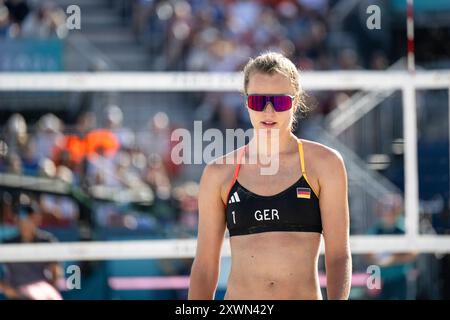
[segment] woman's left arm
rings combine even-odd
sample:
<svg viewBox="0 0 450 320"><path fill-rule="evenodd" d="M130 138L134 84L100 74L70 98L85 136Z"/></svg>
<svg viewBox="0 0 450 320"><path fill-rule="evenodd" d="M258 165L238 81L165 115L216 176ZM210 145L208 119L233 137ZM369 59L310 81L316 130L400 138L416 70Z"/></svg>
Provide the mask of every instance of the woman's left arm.
<svg viewBox="0 0 450 320"><path fill-rule="evenodd" d="M347 175L343 159L339 153L335 151L328 151L321 167L321 176L319 177L320 191L320 205L325 246L325 258L327 282L327 299L348 299L351 285L352 265L352 261L349 242L349 221L348 192Z"/></svg>

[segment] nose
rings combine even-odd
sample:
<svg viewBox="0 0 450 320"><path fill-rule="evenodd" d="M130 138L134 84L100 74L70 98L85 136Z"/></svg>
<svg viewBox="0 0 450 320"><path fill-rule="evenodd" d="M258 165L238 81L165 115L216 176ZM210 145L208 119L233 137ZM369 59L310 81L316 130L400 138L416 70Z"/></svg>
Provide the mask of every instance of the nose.
<svg viewBox="0 0 450 320"><path fill-rule="evenodd" d="M271 102L268 102L265 107L264 110L264 112L271 113L275 113L275 108L274 110L273 106Z"/></svg>

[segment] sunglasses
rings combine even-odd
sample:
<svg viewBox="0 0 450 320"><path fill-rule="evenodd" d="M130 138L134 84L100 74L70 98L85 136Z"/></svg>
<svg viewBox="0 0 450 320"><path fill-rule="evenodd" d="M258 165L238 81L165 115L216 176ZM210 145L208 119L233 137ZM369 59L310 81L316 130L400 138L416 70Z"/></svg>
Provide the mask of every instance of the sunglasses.
<svg viewBox="0 0 450 320"><path fill-rule="evenodd" d="M294 96L286 95L268 95L256 94L246 95L247 106L252 110L260 112L264 111L265 108L268 102L270 102L276 112L282 112L291 109L293 102Z"/></svg>

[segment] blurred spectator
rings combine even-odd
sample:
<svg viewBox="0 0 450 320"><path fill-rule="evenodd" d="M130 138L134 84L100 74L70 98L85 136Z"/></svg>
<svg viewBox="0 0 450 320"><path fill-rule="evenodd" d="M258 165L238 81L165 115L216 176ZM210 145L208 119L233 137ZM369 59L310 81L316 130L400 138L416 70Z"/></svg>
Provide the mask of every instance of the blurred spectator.
<svg viewBox="0 0 450 320"><path fill-rule="evenodd" d="M148 156L154 154L159 154L170 179L176 178L180 172L181 167L173 162L171 156L171 152L173 145L178 141L172 141L171 136L174 129L171 125L168 115L164 112L158 112L148 121L148 130L139 133L137 139L137 143L140 149Z"/></svg>
<svg viewBox="0 0 450 320"><path fill-rule="evenodd" d="M382 300L405 300L410 298L408 289L409 281L413 274L413 266L412 264L415 260L417 254L413 253L387 253L371 254L366 256L368 263L379 266L381 270L381 289L377 297ZM404 229L403 212L403 201L401 196L392 194L385 197L377 206L376 211L379 216L379 221L369 232L369 234L376 235L400 235L405 233Z"/></svg>
<svg viewBox="0 0 450 320"><path fill-rule="evenodd" d="M106 128L108 129L116 135L120 143L121 148L131 149L134 144L135 136L134 132L128 128L123 127L123 113L119 106L115 105L109 105L106 109L106 122L107 120Z"/></svg>
<svg viewBox="0 0 450 320"><path fill-rule="evenodd" d="M8 173L17 174L22 174L22 161L18 154L10 154L8 164Z"/></svg>
<svg viewBox="0 0 450 320"><path fill-rule="evenodd" d="M1 203L0 210L0 216L1 218L0 223L4 225L13 225L15 222L15 214L13 197L11 193L7 192L3 192L0 194L1 198L0 203ZM2 241L2 238L0 238L0 241ZM1 273L1 268L0 270L0 275Z"/></svg>
<svg viewBox="0 0 450 320"><path fill-rule="evenodd" d="M68 226L76 223L79 217L79 208L77 203L69 196L56 195L43 193L39 198L39 202L43 216L43 226ZM58 179L70 185L73 184L73 175L70 169L61 165L56 168L51 160L45 159L42 172L43 171L47 177Z"/></svg>
<svg viewBox="0 0 450 320"><path fill-rule="evenodd" d="M169 199L171 195L171 182L166 169L164 165L160 155L156 154L151 154L148 159L148 164L147 171L144 178L146 183L155 191L155 196L160 199L165 200Z"/></svg>
<svg viewBox="0 0 450 320"><path fill-rule="evenodd" d="M174 196L177 202L179 207L179 211L178 222L183 234L190 236L194 236L197 234L198 218L198 183L193 181L189 181L174 189Z"/></svg>
<svg viewBox="0 0 450 320"><path fill-rule="evenodd" d="M96 128L97 122L96 115L92 112L88 111L80 114L77 119L75 126L75 131L74 133L81 137L85 135L91 130L95 128Z"/></svg>
<svg viewBox="0 0 450 320"><path fill-rule="evenodd" d="M148 155L154 153L158 153L164 157L169 151L170 143L170 122L169 118L167 114L163 112L157 112L148 122L148 126L146 131L140 133L140 135L138 143L141 149Z"/></svg>
<svg viewBox="0 0 450 320"><path fill-rule="evenodd" d="M144 31L146 26L146 22L151 15L154 11L156 1L152 0L134 0L132 6L133 6L132 11L132 24L133 30L137 38L139 39L141 35Z"/></svg>
<svg viewBox="0 0 450 320"><path fill-rule="evenodd" d="M244 117L248 115L247 111L242 107L244 104L244 97L240 94L225 94L221 100L221 105L219 109L218 117L219 123L218 127L224 129L240 128L245 127L244 123Z"/></svg>
<svg viewBox="0 0 450 320"><path fill-rule="evenodd" d="M239 128L246 129L250 127L249 115L244 107L245 103L244 97L238 93L210 93L205 96L203 101L196 111L195 119L204 121L204 127L209 128L215 128L221 130L227 134L225 130L228 129Z"/></svg>
<svg viewBox="0 0 450 320"><path fill-rule="evenodd" d="M9 11L7 7L4 3L4 0L0 0L0 38L8 35L10 24L10 18Z"/></svg>
<svg viewBox="0 0 450 320"><path fill-rule="evenodd" d="M62 38L66 37L68 32L66 28L66 16L63 10L55 5L57 4L50 1L44 1L35 11L27 16L22 25L22 37L39 38L43 39L55 36Z"/></svg>
<svg viewBox="0 0 450 320"><path fill-rule="evenodd" d="M22 173L26 175L34 176L38 175L39 167L39 163L38 158L36 154L36 148L34 143L33 143L31 139L26 145L24 151L23 150L22 163Z"/></svg>
<svg viewBox="0 0 450 320"><path fill-rule="evenodd" d="M4 264L4 278L0 283L0 287L3 291L6 297L10 299L51 300L61 300L62 298L57 288L57 283L62 275L62 270L60 266L57 262L15 262ZM16 224L19 231L19 235L3 242L8 244L23 243L31 243L54 242L57 240L52 235L39 229L42 217L39 209L36 203L29 198L22 195L15 219Z"/></svg>
<svg viewBox="0 0 450 320"><path fill-rule="evenodd" d="M95 156L91 157L87 160L87 171L86 178L90 186L91 185L103 185L109 187L117 187L121 185L118 175L118 170L116 170L117 167L115 163L113 158L108 156L104 154L101 148Z"/></svg>
<svg viewBox="0 0 450 320"><path fill-rule="evenodd" d="M8 147L5 141L0 139L0 172L6 172L7 170L7 163Z"/></svg>
<svg viewBox="0 0 450 320"><path fill-rule="evenodd" d="M39 119L37 125L37 130L34 139L36 146L36 154L39 160L51 157L53 150L57 141L63 138L63 133L64 127L62 121L52 113L48 113Z"/></svg>
<svg viewBox="0 0 450 320"><path fill-rule="evenodd" d="M84 177L86 168L85 160L87 149L84 140L88 133L96 127L96 116L91 112L84 112L78 116L76 123L73 129L68 132L65 136L60 136L55 142L52 154L52 159L56 165L64 165L68 167L79 177Z"/></svg>
<svg viewBox="0 0 450 320"><path fill-rule="evenodd" d="M20 156L22 156L27 144L29 140L28 127L24 117L19 113L14 113L8 120L5 129L6 129L5 136L5 141L7 145L10 154L17 154Z"/></svg>
<svg viewBox="0 0 450 320"><path fill-rule="evenodd" d="M359 60L357 52L352 49L348 48L343 50L339 53L338 60L338 69L343 70L357 70L362 68L359 63Z"/></svg>
<svg viewBox="0 0 450 320"><path fill-rule="evenodd" d="M20 26L23 22L29 13L30 12L30 8L26 0L4 0L4 4L8 10L9 19L11 24L15 25L20 31Z"/></svg>
<svg viewBox="0 0 450 320"><path fill-rule="evenodd" d="M257 21L261 13L262 8L257 2L248 0L244 0L242 1L233 1L231 5L229 5L227 9L228 26L231 31L238 35L244 34L250 30L252 26L257 25Z"/></svg>
<svg viewBox="0 0 450 320"><path fill-rule="evenodd" d="M191 33L194 21L194 17L192 16L190 3L184 0L180 0L172 3L173 7L173 16L169 25L168 40L165 47L166 70L175 70L180 68L180 64L182 56L184 55L191 38Z"/></svg>
<svg viewBox="0 0 450 320"><path fill-rule="evenodd" d="M68 32L66 25L66 16L64 10L52 1L32 1L31 3L25 0L0 0L0 36L11 38L32 38L43 39L53 37L63 38L67 36Z"/></svg>
<svg viewBox="0 0 450 320"><path fill-rule="evenodd" d="M131 154L129 152L121 151L118 156L117 161L117 165L115 175L122 184L122 186L133 189L138 189L144 186L144 182L141 178L139 171L133 166Z"/></svg>
<svg viewBox="0 0 450 320"><path fill-rule="evenodd" d="M372 54L370 65L371 69L381 71L386 70L389 66L389 62L385 54L381 51L377 51Z"/></svg>

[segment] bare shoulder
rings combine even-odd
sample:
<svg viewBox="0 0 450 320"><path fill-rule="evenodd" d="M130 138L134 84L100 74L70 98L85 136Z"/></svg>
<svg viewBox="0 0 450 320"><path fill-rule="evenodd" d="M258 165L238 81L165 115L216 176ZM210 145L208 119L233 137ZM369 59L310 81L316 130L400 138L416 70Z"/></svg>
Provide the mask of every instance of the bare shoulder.
<svg viewBox="0 0 450 320"><path fill-rule="evenodd" d="M228 190L230 186L232 179L235 167L237 163L238 153L241 152L242 147L235 150L213 160L208 163L205 167L203 171L202 180L210 186L216 186L221 188L221 194L223 190Z"/></svg>
<svg viewBox="0 0 450 320"><path fill-rule="evenodd" d="M345 167L343 158L339 151L320 143L308 140L302 139L303 145L304 145L305 153L310 160L309 162L313 162L316 170L322 172L327 172L339 170L345 170Z"/></svg>

